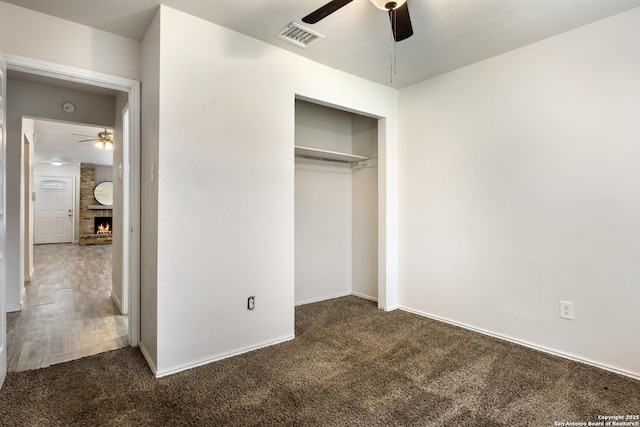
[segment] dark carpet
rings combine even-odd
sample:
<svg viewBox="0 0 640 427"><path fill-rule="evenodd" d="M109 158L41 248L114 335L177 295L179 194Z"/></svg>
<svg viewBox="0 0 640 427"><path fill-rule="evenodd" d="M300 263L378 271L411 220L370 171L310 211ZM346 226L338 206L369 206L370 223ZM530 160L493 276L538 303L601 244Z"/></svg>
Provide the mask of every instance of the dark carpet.
<svg viewBox="0 0 640 427"><path fill-rule="evenodd" d="M138 349L122 349L34 371L9 374L0 395L0 424L4 426L257 426L279 425L317 426L552 426L570 422L597 422L599 415L631 415L640 413L640 382L628 378L401 311L385 313L377 309L374 303L353 297L346 297L296 308L296 340L217 362L160 379L154 379Z"/></svg>

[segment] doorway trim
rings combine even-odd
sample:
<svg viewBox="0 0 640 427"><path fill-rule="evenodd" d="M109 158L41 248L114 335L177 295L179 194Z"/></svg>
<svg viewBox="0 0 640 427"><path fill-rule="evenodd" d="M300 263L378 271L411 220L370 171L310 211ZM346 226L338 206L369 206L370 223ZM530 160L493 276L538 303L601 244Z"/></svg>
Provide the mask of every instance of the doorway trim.
<svg viewBox="0 0 640 427"><path fill-rule="evenodd" d="M123 265L125 260L128 260L132 251L131 245L133 238L133 228L130 223L132 215L131 208L131 185L130 180L131 169L130 154L129 150L122 149L122 159L117 172L122 183L122 224L123 230L122 253ZM131 284L134 280L132 277L130 269L126 268L122 268L121 274L122 290L121 313L129 315L130 309L129 305ZM131 113L129 101L121 111L123 128L122 135L123 147L128 147L130 144L130 137L129 133L130 129ZM128 237L123 236L126 233Z"/></svg>
<svg viewBox="0 0 640 427"><path fill-rule="evenodd" d="M139 81L94 71L10 54L3 54L8 69L62 80L69 81L126 92L128 96L128 104L130 117L129 124L129 145L122 148L128 153L129 165L124 170L130 170L131 176L127 191L129 195L127 211L123 211L123 221L129 224L130 229L123 233L123 244L129 248L127 259L123 256L123 269L129 272L125 276L131 281L124 287L129 289L129 344L134 347L139 345L140 339L140 168L140 119L141 93Z"/></svg>

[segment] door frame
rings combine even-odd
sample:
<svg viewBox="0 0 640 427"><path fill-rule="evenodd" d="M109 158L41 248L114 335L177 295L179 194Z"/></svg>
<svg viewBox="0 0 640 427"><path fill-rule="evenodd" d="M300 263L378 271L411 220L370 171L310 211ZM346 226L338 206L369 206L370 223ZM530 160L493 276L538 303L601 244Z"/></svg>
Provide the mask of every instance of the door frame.
<svg viewBox="0 0 640 427"><path fill-rule="evenodd" d="M6 346L7 342L6 329L6 258L6 227L5 204L5 195L6 169L5 164L6 146L6 63L4 59L4 55L0 53L0 388L2 388L7 372L7 350Z"/></svg>
<svg viewBox="0 0 640 427"><path fill-rule="evenodd" d="M123 258L123 270L128 271L123 278L129 282L123 284L123 289L128 289L129 309L129 344L133 347L138 346L140 341L140 126L141 89L139 81L80 68L9 54L3 54L8 69L52 78L121 91L128 93L129 121L129 137L128 146L122 146L128 155L129 165L125 165L125 170L130 170L128 209L122 213L130 227L130 232L123 234L123 244L129 248L127 259Z"/></svg>
<svg viewBox="0 0 640 427"><path fill-rule="evenodd" d="M131 245L133 228L129 222L131 218L130 174L130 152L123 149L122 156L121 170L118 171L122 185L122 223L123 231L122 252L123 266L125 259L129 259L132 249ZM122 268L121 273L122 291L121 314L129 314L130 288L132 280L130 269ZM128 101L125 107L121 110L123 131L122 135L123 147L129 146L130 137L129 132L130 128L131 112ZM125 234L130 238L125 238Z"/></svg>

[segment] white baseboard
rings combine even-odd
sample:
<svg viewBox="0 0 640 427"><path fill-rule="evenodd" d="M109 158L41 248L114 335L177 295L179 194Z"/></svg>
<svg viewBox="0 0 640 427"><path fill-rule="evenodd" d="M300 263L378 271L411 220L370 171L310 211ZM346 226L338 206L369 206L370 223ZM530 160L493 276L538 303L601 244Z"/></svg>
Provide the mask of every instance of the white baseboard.
<svg viewBox="0 0 640 427"><path fill-rule="evenodd" d="M322 297L296 302L295 305L298 306L320 302L347 296L353 296L371 301L378 302L378 298L356 292L346 292ZM399 307L396 306L387 311L390 311Z"/></svg>
<svg viewBox="0 0 640 427"><path fill-rule="evenodd" d="M640 375L579 357L557 350L531 343L476 327L424 312L403 306L398 306L401 310L438 321L456 326L475 332L520 345L529 348L549 354L588 365L628 377L635 379L640 380Z"/></svg>
<svg viewBox="0 0 640 427"><path fill-rule="evenodd" d="M31 268L31 269L28 274L26 274L24 278L24 282L31 282L33 277L34 272L34 268Z"/></svg>
<svg viewBox="0 0 640 427"><path fill-rule="evenodd" d="M352 292L351 295L364 299L376 302L378 302L378 298L367 295L357 292Z"/></svg>
<svg viewBox="0 0 640 427"><path fill-rule="evenodd" d="M206 359L193 363L164 371L159 372L153 368L156 378L160 378L169 375L201 366L221 360L236 356L270 346L293 340L296 336L292 335L272 341L267 342L244 349Z"/></svg>
<svg viewBox="0 0 640 427"><path fill-rule="evenodd" d="M111 297L118 309L121 315L122 314L127 314L125 313L124 313L122 303L119 298L117 294L112 290L111 293Z"/></svg>
<svg viewBox="0 0 640 427"><path fill-rule="evenodd" d="M144 343L140 342L138 347L139 347L149 367L153 374L157 377L157 368L149 353L144 344Z"/></svg>
<svg viewBox="0 0 640 427"><path fill-rule="evenodd" d="M21 304L17 305L8 305L5 309L6 313L18 312L22 310Z"/></svg>
<svg viewBox="0 0 640 427"><path fill-rule="evenodd" d="M324 301L342 297L353 295L352 294L351 290L347 292L337 294L329 295L312 299L295 302L295 306L297 306L309 304Z"/></svg>

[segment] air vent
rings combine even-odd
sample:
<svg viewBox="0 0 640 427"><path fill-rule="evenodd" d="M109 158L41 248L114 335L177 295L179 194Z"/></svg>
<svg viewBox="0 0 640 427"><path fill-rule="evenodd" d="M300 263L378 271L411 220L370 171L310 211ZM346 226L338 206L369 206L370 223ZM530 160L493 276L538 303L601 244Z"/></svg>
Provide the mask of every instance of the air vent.
<svg viewBox="0 0 640 427"><path fill-rule="evenodd" d="M323 38L324 36L308 29L295 22L292 22L275 35L279 38L302 48L306 49L311 45Z"/></svg>

